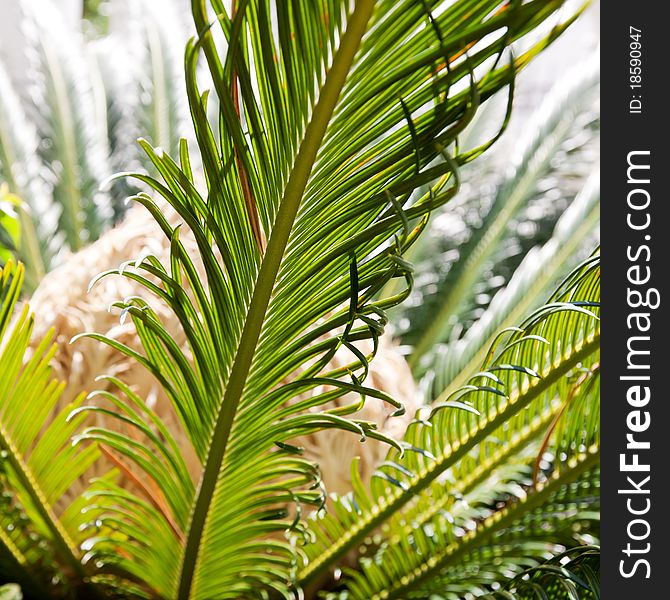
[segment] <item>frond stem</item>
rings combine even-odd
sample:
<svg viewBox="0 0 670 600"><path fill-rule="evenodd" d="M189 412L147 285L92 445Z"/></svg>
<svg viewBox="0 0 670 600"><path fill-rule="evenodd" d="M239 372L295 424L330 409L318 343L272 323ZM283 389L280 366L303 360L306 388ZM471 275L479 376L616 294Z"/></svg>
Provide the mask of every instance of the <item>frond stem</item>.
<svg viewBox="0 0 670 600"><path fill-rule="evenodd" d="M223 461L237 408L243 393L275 282L296 215L319 149L348 74L374 8L375 0L359 0L352 14L308 125L282 199L254 290L239 345L216 422L210 447L202 477L196 497L184 552L177 596L179 600L186 600L190 597L200 544Z"/></svg>

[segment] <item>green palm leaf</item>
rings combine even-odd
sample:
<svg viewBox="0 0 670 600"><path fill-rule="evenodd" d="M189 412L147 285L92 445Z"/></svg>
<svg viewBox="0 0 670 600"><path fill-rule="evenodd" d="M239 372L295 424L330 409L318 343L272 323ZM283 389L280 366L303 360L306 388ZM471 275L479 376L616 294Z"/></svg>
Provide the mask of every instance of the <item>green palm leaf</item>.
<svg viewBox="0 0 670 600"><path fill-rule="evenodd" d="M599 172L590 177L569 208L561 215L548 242L542 246L531 249L523 259L505 288L498 292L491 302L488 308L466 333L463 337L448 344L437 346L430 357L429 377L432 381L429 393L430 400L443 399L467 381L479 368L489 347L493 343L498 330L514 324L549 296L548 290L572 266L582 250L585 242L591 240L599 222L599 207L600 197Z"/></svg>
<svg viewBox="0 0 670 600"><path fill-rule="evenodd" d="M133 37L137 48L133 54L135 58L144 57L137 62L140 67L134 76L140 91L138 113L140 117L138 138L141 134L155 146L161 147L172 155L176 155L179 150L179 140L190 132L188 128L188 110L187 99L183 89L182 48L187 36L179 17L179 8L175 3L165 2L159 4L145 0L130 4L132 20L140 30Z"/></svg>
<svg viewBox="0 0 670 600"><path fill-rule="evenodd" d="M130 560L112 550L119 538L99 539L92 549L98 559L142 577L160 596L197 598L254 596L267 586L288 597L296 550L284 540L268 541L266 536L300 524L285 506L320 503L317 471L286 444L294 437L334 426L370 437L380 437L369 424L346 418L360 403L330 412L309 412L348 391L394 402L363 384L368 359L352 342L377 338L386 320L382 311L406 295L375 302L375 294L391 277L411 277L399 255L418 235L406 226L453 196L455 166L473 159L483 148L449 158L446 150L483 100L511 81L516 71L563 29L562 25L511 65L497 64L477 82L472 71L552 14L562 2L510 5L498 12L498 2L461 2L434 18L427 3L378 4L363 0L350 12L346 3L299 4L243 2L231 16L220 2L212 2L229 49L223 58L215 48L204 3L193 2L196 27L202 36L187 47L187 89L207 183L206 198L193 185L188 152L182 143L179 166L164 153L143 144L163 182L137 175L159 192L184 220L186 234L170 226L152 200L140 193L136 198L155 215L172 244L172 263L165 266L146 256L121 273L142 283L176 312L189 342L189 356L175 346L147 302L132 298L117 305L134 320L145 350L144 356L105 340L145 365L164 386L202 463L204 472L197 487L165 466L174 460L170 445L155 438L145 453L129 438L115 435L116 449L147 471L166 497L177 497L167 512L118 489L108 490L131 523L113 523L128 540ZM221 107L219 139L214 138L206 117L206 97L200 95L195 78L198 53L205 53ZM351 351L351 367L333 374L323 370L339 348ZM202 265L184 253L178 236L194 235L200 250ZM437 179L432 192L407 203L414 188ZM118 405L148 408L124 389ZM476 45L486 34L498 31L508 35L488 45ZM89 429L83 437L109 440L115 434ZM313 396L311 391L326 384L332 390ZM145 552L147 547L161 547L161 554ZM475 43L471 57L461 51ZM134 428L148 436L137 419Z"/></svg>
<svg viewBox="0 0 670 600"><path fill-rule="evenodd" d="M373 560L361 560L361 572L353 575L350 591L354 598L405 598L434 576L447 575L450 568L460 568L467 555L492 541L502 545L519 536L522 542L542 540L541 529L519 528L518 520L557 525L545 531L553 544L560 540L555 531L565 525L568 507L578 505L593 511L599 451L599 395L591 379L597 377L599 349L599 260L595 256L570 275L547 304L536 311L520 327L499 336L484 362L482 371L440 403L432 406L428 417L422 417L409 429L403 444L412 451L403 457L391 454L367 492L358 480L353 498L344 496L333 514L323 515L312 526L317 541L307 548L308 561L300 576L307 583L371 536L378 527L393 537ZM500 479L506 465L530 462L522 453L531 448L554 451L546 482L536 482L519 500L500 511L490 511L491 499L482 513L459 515L459 503L464 500L466 510L483 489L488 495L502 483L509 492L509 484L520 478ZM570 419L555 431L556 425L567 413ZM581 476L585 486L569 487ZM562 409L564 402L571 402L569 414Z"/></svg>
<svg viewBox="0 0 670 600"><path fill-rule="evenodd" d="M482 596L483 600L529 600L540 597L570 600L577 598L587 600L600 598L600 588L599 573L600 553L597 548L589 547L578 547L554 557L544 563L539 564L524 571L512 579L499 591Z"/></svg>
<svg viewBox="0 0 670 600"><path fill-rule="evenodd" d="M62 248L63 242L73 251L98 237L104 225L110 221L113 212L108 195L100 190L100 185L111 173L105 123L104 97L101 93L99 80L92 64L87 63L81 50L82 42L80 34L71 30L64 22L61 14L48 3L39 7L24 2L25 19L23 25L31 67L28 72L30 106L34 108L32 116L41 142L38 150L40 158L49 170L53 191L53 200L58 208L57 229L65 240L57 240L57 249Z"/></svg>
<svg viewBox="0 0 670 600"><path fill-rule="evenodd" d="M426 214L455 195L458 167L481 154L489 144L458 153L451 147L482 101L512 82L516 73L571 22L559 23L547 37L508 64L500 58L507 46L553 15L562 1L517 3L463 0L437 14L438 2L336 2L302 3L238 2L230 14L219 0L212 1L213 16L202 1L193 1L193 11L199 38L189 43L186 53L187 91L207 189L202 192L195 186L187 144L182 141L177 162L162 150L141 142L161 180L141 174L134 175L163 197L159 202L140 192L135 198L153 214L172 245L170 265L146 255L114 271L143 284L152 294L151 302L133 296L114 305L134 321L145 352L140 354L111 339L89 333L143 364L163 385L204 468L197 486L188 478L170 434L144 401L118 381L117 411L106 414L128 430L88 427L79 439L96 439L135 465L158 492L151 499L108 483L100 485L94 495L109 508L98 518L105 533L89 541L90 554L104 571L121 574L109 583L126 594L138 579L158 596L182 598L264 597L271 592L290 598L299 551L279 535L288 529L302 532L301 509L322 503L318 471L290 442L297 437L335 426L363 437L385 439L371 424L354 418L365 396L400 408L394 400L364 384L368 365L386 321L384 309L401 301L407 292L378 300L378 291L394 276L411 282L410 268L400 257L424 227ZM207 95L199 92L196 74L200 54L208 63L220 107L219 136L214 135L207 118ZM188 342L187 350L178 347L150 305L165 302L177 317ZM337 351L351 354L348 367L330 371L328 364ZM362 397L330 411L323 407L347 392ZM201 256L189 257L179 239L193 235ZM218 54L211 27L220 27L227 44L226 54ZM167 202L184 224L173 228L160 208ZM371 339L373 350L367 354L353 343ZM416 189L433 182L429 194L413 194ZM90 411L106 410L98 403Z"/></svg>
<svg viewBox="0 0 670 600"><path fill-rule="evenodd" d="M161 109L173 80L160 69L168 38L148 25L154 91L152 144L141 141L153 174L132 175L157 194L134 196L154 216L170 243L171 257L165 264L147 253L111 272L143 284L147 298L131 296L113 305L134 322L143 350L141 354L110 338L90 334L145 366L164 388L184 430L170 431L148 399L137 396L131 383L109 376L114 392L96 392L85 406L80 395L64 414L56 409L62 387L50 380L50 338L26 357L33 321L26 307L9 327L24 273L9 262L0 279L0 480L0 570L38 598L50 595L188 598L293 597L362 542L371 551L343 581L343 596L370 598L460 594L469 583L485 594L492 584L594 535L598 471L597 258L586 263L519 329L495 337L481 373L459 371L470 383L446 394L412 426L400 444L356 416L364 402L384 402L400 414L400 404L365 381L390 309L409 295L411 266L402 257L424 228L429 214L457 193L460 167L482 154L499 136L470 149L458 141L483 101L513 84L516 73L573 21L558 22L548 36L508 62L504 50L558 12L562 0L421 2L323 0L313 3L240 0L231 2L192 0L197 36L186 48L186 84L199 155L174 136L176 115ZM111 209L106 197L94 195L107 159L96 124L107 120L95 73L75 60L56 20L46 12L34 13L35 97L52 104L38 121L38 132L52 143L39 148L51 171L62 227L72 248L97 233ZM333 512L306 526L304 513L325 503L318 467L303 456L294 439L332 427L393 446L367 490L352 466L355 494L333 501ZM91 467L100 449L127 479L108 473L72 502L67 495ZM211 73L219 122L213 127L207 97L198 87L202 56ZM160 303L171 308L188 343L181 348L153 309ZM200 478L194 482L179 447L186 436L203 466ZM570 217L592 215L595 193L576 200ZM181 240L189 235L198 244L198 256L187 253ZM350 357L345 367L331 367L334 355ZM399 292L385 296L392 279L402 281ZM545 260L559 262L555 243ZM513 314L504 308L496 325Z"/></svg>
<svg viewBox="0 0 670 600"><path fill-rule="evenodd" d="M34 214L47 215L51 201L49 188L43 180L42 166L35 155L38 148L38 136L34 125L29 121L21 104L20 98L14 87L4 66L0 61L0 140L0 183L6 184L8 192L21 200L23 204L14 207L21 233L19 242L14 252L29 265L27 276L27 284L30 289L34 288L43 275L51 257L50 249L44 241L53 237L53 229L48 226L48 217L40 220L35 225Z"/></svg>
<svg viewBox="0 0 670 600"><path fill-rule="evenodd" d="M512 568L539 560L548 555L561 553L562 543L576 544L571 535L575 523L582 527L589 521L587 512L597 508L598 487L595 483L600 473L593 469L600 457L595 453L584 458L582 462L576 461L566 465L565 472L535 489L532 493L483 519L484 510L474 511L466 517L455 510L453 525L440 527L439 520L431 524L430 535L420 532L390 550L386 548L376 556L374 561L362 564L360 573L356 573L348 591L348 597L369 599L392 598L427 598L437 591L447 597L460 598L464 593L482 590L502 578L496 567ZM476 529L472 528L473 518L479 519Z"/></svg>
<svg viewBox="0 0 670 600"><path fill-rule="evenodd" d="M117 170L127 170L135 165L151 171L152 164L136 143L137 138L144 136L155 146L160 146L173 156L179 153L179 140L187 134L188 109L186 96L183 87L182 46L187 36L178 17L178 8L173 0L159 3L143 0L138 2L119 1L113 5L108 34L89 43L102 72L107 101L108 127L112 161Z"/></svg>

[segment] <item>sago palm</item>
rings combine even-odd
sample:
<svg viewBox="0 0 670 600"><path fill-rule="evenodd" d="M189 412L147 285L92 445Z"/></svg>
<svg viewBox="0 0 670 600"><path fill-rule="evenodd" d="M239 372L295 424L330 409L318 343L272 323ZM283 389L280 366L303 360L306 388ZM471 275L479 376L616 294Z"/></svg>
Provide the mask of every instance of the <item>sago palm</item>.
<svg viewBox="0 0 670 600"><path fill-rule="evenodd" d="M85 334L143 366L158 382L178 419L168 425L131 382L103 372L109 387L57 409L64 388L49 377L54 350L47 335L29 354L33 321L26 306L13 319L24 268L7 263L0 284L0 435L3 496L0 535L0 574L30 597L247 598L295 597L390 598L536 597L547 589L554 599L598 594L593 558L597 532L598 483L599 261L596 254L577 265L544 303L494 326L499 334L482 336L480 368L449 382L433 403L414 414L405 434L392 438L359 416L365 403L385 403L400 416L404 409L397 400L366 382L391 308L408 296L413 269L403 256L424 230L429 215L457 194L461 168L487 150L499 136L469 148L458 141L482 103L504 87L511 91L516 74L575 19L556 20L563 1L502 2L486 0L428 1L286 2L193 0L196 37L186 45L186 87L198 149L196 161L183 141L176 156L141 141L157 175L130 174L154 191L132 197L152 215L170 246L166 261L148 251L100 277L124 277L139 285L142 292L116 301L114 308L134 325L142 351L98 333ZM350 465L352 492L325 500L318 464L305 457L299 441L327 429L349 432L352 446L368 438L389 444L388 456L370 481L361 480L356 460ZM220 109L215 135L196 75L201 56L208 65ZM554 26L522 53L506 54L507 47L551 19ZM573 205L591 215L595 193L592 186ZM87 475L102 456L116 467L89 481ZM185 439L200 465L194 478L182 448ZM167 310L180 330L180 345L162 316ZM67 492L84 481L87 489L74 497ZM202 164L204 182L200 185L193 164ZM213 29L221 28L223 49L214 40Z"/></svg>

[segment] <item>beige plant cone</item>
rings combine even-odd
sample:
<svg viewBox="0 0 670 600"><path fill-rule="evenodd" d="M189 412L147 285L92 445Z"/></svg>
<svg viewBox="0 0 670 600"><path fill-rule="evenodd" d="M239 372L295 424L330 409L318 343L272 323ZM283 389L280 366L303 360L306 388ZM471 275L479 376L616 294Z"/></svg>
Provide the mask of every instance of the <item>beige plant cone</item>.
<svg viewBox="0 0 670 600"><path fill-rule="evenodd" d="M139 395L150 400L152 406L175 437L185 457L194 482L200 476L201 466L169 401L154 378L140 365L100 342L84 338L70 345L72 337L86 331L102 333L141 352L133 323L119 324L119 311L108 309L113 302L134 295L145 296L179 345L185 346L185 338L175 317L142 287L126 278L114 275L102 279L87 293L88 284L98 274L149 251L165 264L169 264L169 244L157 225L142 206L131 209L122 224L110 231L89 247L71 256L58 268L45 277L30 302L35 318L33 346L37 345L52 326L55 330L58 351L53 361L54 375L67 383L62 407L83 391L111 388L107 382L95 380L101 375L114 375L131 385ZM354 434L335 430L329 430L296 440L305 450L305 456L318 462L327 491L343 493L351 489L349 468L353 458L359 455L362 478L366 481L386 454L387 446L371 439L362 444ZM382 432L399 438L416 411L418 395L408 366L388 339L382 338L366 384L381 390L405 404L407 413L401 417L389 417L394 409L375 399L369 399L356 417L376 422ZM96 467L96 474L101 474L118 465L108 453ZM198 255L193 237L183 233L180 238L192 256ZM332 361L338 365L351 361L351 356L336 356ZM134 486L137 482L122 477L122 484ZM106 421L103 417L96 416L98 424ZM118 423L104 423L117 428Z"/></svg>

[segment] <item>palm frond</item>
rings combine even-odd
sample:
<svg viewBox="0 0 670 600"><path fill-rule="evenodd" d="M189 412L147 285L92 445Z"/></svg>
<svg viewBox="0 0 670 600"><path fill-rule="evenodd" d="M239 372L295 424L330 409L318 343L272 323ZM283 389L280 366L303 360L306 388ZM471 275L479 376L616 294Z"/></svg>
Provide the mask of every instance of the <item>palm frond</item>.
<svg viewBox="0 0 670 600"><path fill-rule="evenodd" d="M0 552L11 570L1 573L5 580L9 574L19 583L29 582L27 590L40 590L44 598L50 585L83 586L88 577L87 569L82 565L79 544L83 538L81 526L88 517L65 508L61 511L59 502L69 488L89 467L97 456L97 448L92 445L84 449L73 447L69 439L82 424L82 418L66 420L67 413L83 403L83 394L65 411L55 416L51 414L63 390L63 385L51 379L49 363L55 351L50 337L45 338L32 356L24 362L32 330L33 318L27 306L12 320L23 279L23 268L9 261L0 274L0 483L2 487L2 509L0 513Z"/></svg>
<svg viewBox="0 0 670 600"><path fill-rule="evenodd" d="M458 167L480 155L488 145L454 154L451 146L483 101L515 79L515 74L572 22L559 22L548 36L509 63L500 58L507 46L553 15L563 2L498 3L461 0L438 14L438 2L376 3L372 0L311 3L238 2L228 11L220 0L212 0L210 13L203 1L192 2L198 39L189 42L186 53L187 91L207 186L206 198L196 191L186 142L180 143L178 163L164 151L142 143L161 180L137 173L134 177L151 186L182 218L183 228L170 226L157 202L141 192L135 198L153 214L172 245L170 265L144 255L115 272L142 283L157 301L171 307L188 341L187 351L177 346L146 299L131 297L115 304L135 325L145 351L141 354L101 335L90 334L145 365L165 389L202 464L202 476L197 486L184 476L168 432L155 433L146 420L158 425L145 403L120 381L116 413L133 434L92 427L83 432L82 439L99 439L142 470L168 504L157 503L109 484L97 494L110 500L109 510L99 518L108 535L91 539L91 554L107 570L123 576L109 582L123 591L141 576L151 593L175 598L260 597L272 592L291 597L297 549L278 535L288 529L302 531L301 509L322 503L318 471L291 442L294 438L334 426L366 438L385 438L355 415L365 397L400 408L395 401L364 383L386 317L383 309L398 303L407 293L377 300L377 292L393 277L411 281L411 271L400 255L411 245L425 224L425 216L456 193ZM219 137L215 139L207 119L207 95L200 93L195 75L200 54L208 61L220 107ZM190 234L197 241L200 257L189 257L179 239ZM347 366L330 371L328 364L337 351L351 356ZM218 52L210 27L220 27L227 44L224 55ZM348 393L344 406L323 410L328 403ZM413 195L414 189L434 181L429 194ZM362 351L356 343L371 340L372 352ZM126 553L116 551L121 539Z"/></svg>
<svg viewBox="0 0 670 600"><path fill-rule="evenodd" d="M529 566L563 550L566 544L572 546L579 542L574 535L573 527L587 528L598 505L599 488L596 484L600 472L594 468L599 458L597 453L581 462L576 461L568 465L562 476L557 476L520 499L508 501L508 505L495 511L472 507L469 515L455 509L452 522L446 517L436 519L423 529L392 548L384 546L370 562L363 562L348 584L348 598L375 599L383 598L427 598L435 594L455 599L462 598L464 593L484 592L501 579L525 564ZM491 516L483 517L489 511Z"/></svg>
<svg viewBox="0 0 670 600"><path fill-rule="evenodd" d="M137 137L144 137L173 156L179 153L179 139L191 136L188 126L188 105L183 87L182 48L188 37L178 16L178 7L174 1L154 2L147 0L132 3L124 0L113 4L108 35L90 44L101 67L107 95L111 152L112 161L117 170L127 170L136 165L148 170L152 170L152 164L136 144Z"/></svg>
<svg viewBox="0 0 670 600"><path fill-rule="evenodd" d="M138 138L145 137L154 145L163 148L172 155L178 154L180 138L194 139L192 131L188 126L188 105L184 88L181 49L187 38L187 34L178 16L178 8L173 0L158 3L151 0L132 2L121 0L111 4L107 34L88 43L87 48L91 51L102 78L107 108L107 129L110 151L110 161L115 171L142 170L156 175L153 164L137 143ZM125 199L144 188L136 182L116 179L109 184L109 191L115 199L113 205L116 211L114 222L125 213Z"/></svg>
<svg viewBox="0 0 670 600"><path fill-rule="evenodd" d="M501 332L484 361L482 370L471 378L470 382L430 408L427 417L419 413L416 423L408 429L403 446L410 451L403 457L392 451L367 492L359 479L352 497L344 496L333 513L319 516L311 527L317 541L306 548L308 561L301 574L302 582L313 580L382 527L382 534L393 534L393 541L384 545L376 558L360 561L361 573L352 575L351 594L361 598L402 598L449 567L458 566L465 555L489 542L494 535L497 544L516 531L523 538L524 529L516 525L517 519L532 519L535 510L543 511L540 521L555 513L557 526L565 525L567 512L550 504L568 492L568 500L578 502L570 486L582 474L589 472L583 505L594 507L599 430L599 398L596 387L586 382L598 372L599 340L599 261L596 255L573 272L559 288L549 303L537 310L518 328ZM500 470L534 444L536 449L544 437L543 455L558 447L546 476L524 489L519 501L499 510L486 509L475 518L466 513L465 524L453 515L461 501L469 508L469 498L483 483L485 491L497 488ZM568 419L571 438L561 434L544 436L561 417ZM566 401L572 402L569 414L560 408ZM529 541L538 539L526 528ZM576 483L575 495L585 491ZM556 531L552 528L550 540L556 540Z"/></svg>
<svg viewBox="0 0 670 600"><path fill-rule="evenodd" d="M138 50L132 55L137 58L138 72L134 77L139 87L140 110L139 131L153 146L160 147L173 156L178 155L180 138L193 138L188 122L188 106L183 84L182 49L188 35L179 18L179 6L173 2L164 2L158 3L145 0L129 4L131 17L141 30L134 36Z"/></svg>
<svg viewBox="0 0 670 600"><path fill-rule="evenodd" d="M580 257L585 242L592 238L599 222L599 209L600 193L599 174L595 173L588 180L569 208L563 213L556 224L552 237L547 243L528 252L506 286L495 295L488 308L472 326L463 337L448 344L439 345L428 355L426 384L429 400L444 398L465 383L470 376L478 370L499 329L513 325L550 295L548 291Z"/></svg>
<svg viewBox="0 0 670 600"><path fill-rule="evenodd" d="M542 596L558 600L565 600L577 598L587 600L596 600L600 598L600 553L599 548L585 546L571 549L542 563L527 569L516 576L499 590L482 596L483 600L530 600Z"/></svg>
<svg viewBox="0 0 670 600"><path fill-rule="evenodd" d="M518 250L522 235L515 231L516 219L528 227L529 219L521 218L536 202L538 186L548 177L555 176L558 151L588 141L589 137L578 117L590 113L596 94L599 74L597 60L594 56L556 83L555 90L527 126L528 133L515 144L515 154L508 175L498 186L490 205L475 227L464 227L471 232L465 243L439 254L439 264L435 258L435 250L422 249L421 245L433 247L442 236L438 223L432 228L433 238L426 237L414 250L415 256L428 255L424 260L427 264L418 266L418 289L414 291L409 307L401 316L413 324L411 334L405 336L405 342L413 346L411 360L421 374L431 362L427 356L438 343L450 341L468 326L469 315L479 304L473 300L493 294L503 276L500 268L494 265L507 262L511 253L523 256ZM555 220L542 223L543 230L550 230L562 211L552 211L549 216ZM575 140L576 130L580 133L579 140ZM421 285L423 278L428 283ZM592 138L598 131L592 131ZM568 265L566 272L574 265Z"/></svg>

